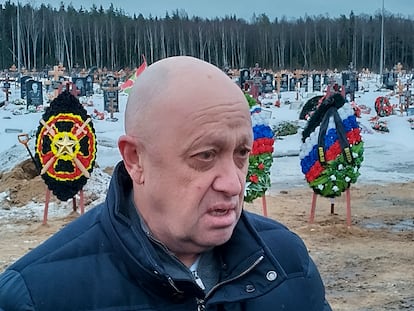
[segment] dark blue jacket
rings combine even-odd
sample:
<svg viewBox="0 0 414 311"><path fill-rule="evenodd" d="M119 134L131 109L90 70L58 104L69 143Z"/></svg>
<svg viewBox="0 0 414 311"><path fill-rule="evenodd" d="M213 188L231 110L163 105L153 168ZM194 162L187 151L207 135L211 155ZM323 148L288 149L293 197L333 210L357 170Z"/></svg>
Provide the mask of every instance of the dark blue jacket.
<svg viewBox="0 0 414 311"><path fill-rule="evenodd" d="M219 283L206 294L196 285L190 275L178 278L172 277L160 262L158 253L141 228L133 225L131 219L136 219L137 215L131 215L129 199L132 187L130 178L121 162L115 170L108 192L106 201L67 226L48 240L13 264L0 277L0 308L7 311L20 310L191 310L265 311L270 310L314 311L331 310L325 299L324 287L319 274L301 239L282 225L272 220L246 212L243 213L231 239L225 244L216 248L215 253L220 263Z"/></svg>

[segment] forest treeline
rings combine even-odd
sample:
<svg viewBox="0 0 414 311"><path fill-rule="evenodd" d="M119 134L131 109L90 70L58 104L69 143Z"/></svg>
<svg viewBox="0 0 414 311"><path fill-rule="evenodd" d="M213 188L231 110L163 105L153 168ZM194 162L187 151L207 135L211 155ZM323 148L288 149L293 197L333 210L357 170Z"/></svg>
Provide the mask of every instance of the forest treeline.
<svg viewBox="0 0 414 311"><path fill-rule="evenodd" d="M381 53L381 31L382 17L380 12L375 15L344 15L334 18L327 16L307 16L291 20L285 18L270 20L266 14L255 16L249 21L232 16L212 19L189 17L185 11L179 10L168 13L162 18L144 17L140 14L131 16L112 5L108 8L93 6L88 9L83 8L77 9L70 5L66 6L62 3L59 9L43 4L35 8L29 4L19 6L19 11L16 4L7 1L1 5L0 16L0 68L8 68L14 64L17 66L18 52L17 10L20 17L21 66L30 70L43 68L61 63L70 70L74 68L106 67L111 70L137 67L142 61L141 55L145 55L149 64L162 58L175 55L191 55L214 64L222 68L226 66L233 68L251 67L258 62L261 67L275 70L288 69L322 70L329 69L345 70L351 62L356 69L367 68L379 72ZM390 69L399 62L407 69L414 68L414 19L386 13L384 20L384 70Z"/></svg>

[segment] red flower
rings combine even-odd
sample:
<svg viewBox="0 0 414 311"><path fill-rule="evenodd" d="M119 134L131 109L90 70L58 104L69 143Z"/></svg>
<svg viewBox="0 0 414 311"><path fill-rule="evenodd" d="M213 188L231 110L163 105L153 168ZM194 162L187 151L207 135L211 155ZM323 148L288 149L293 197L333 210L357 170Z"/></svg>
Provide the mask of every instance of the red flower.
<svg viewBox="0 0 414 311"><path fill-rule="evenodd" d="M249 178L249 180L253 183L257 184L259 180L257 175L251 175Z"/></svg>
<svg viewBox="0 0 414 311"><path fill-rule="evenodd" d="M349 144L353 145L357 143L361 142L360 128L354 128L353 130L348 132L347 135L347 137Z"/></svg>
<svg viewBox="0 0 414 311"><path fill-rule="evenodd" d="M259 163L257 167L258 167L259 170L264 170L265 166L263 163Z"/></svg>
<svg viewBox="0 0 414 311"><path fill-rule="evenodd" d="M274 139L270 138L258 138L260 139L256 139L253 143L253 146L251 154L253 155L257 155L265 153L272 153L273 151L273 147Z"/></svg>

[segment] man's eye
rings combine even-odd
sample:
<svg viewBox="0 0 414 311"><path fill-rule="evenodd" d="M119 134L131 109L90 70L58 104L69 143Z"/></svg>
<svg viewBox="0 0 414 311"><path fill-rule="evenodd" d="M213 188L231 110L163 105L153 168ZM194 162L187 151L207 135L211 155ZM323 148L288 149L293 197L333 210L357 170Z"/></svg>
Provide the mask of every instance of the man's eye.
<svg viewBox="0 0 414 311"><path fill-rule="evenodd" d="M195 157L201 160L205 161L209 161L213 159L214 159L215 153L214 151L205 151L198 153Z"/></svg>
<svg viewBox="0 0 414 311"><path fill-rule="evenodd" d="M241 157L248 157L250 153L251 150L248 148L243 148L238 151L240 152L238 152Z"/></svg>

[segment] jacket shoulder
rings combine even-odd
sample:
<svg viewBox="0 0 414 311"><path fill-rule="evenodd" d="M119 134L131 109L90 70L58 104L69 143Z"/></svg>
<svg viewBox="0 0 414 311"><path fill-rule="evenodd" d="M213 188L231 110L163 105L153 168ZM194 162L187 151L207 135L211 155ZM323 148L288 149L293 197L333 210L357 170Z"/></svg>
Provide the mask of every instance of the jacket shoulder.
<svg viewBox="0 0 414 311"><path fill-rule="evenodd" d="M11 311L16 310L35 310L29 293L26 287L23 279L19 273L15 271L11 270L7 270L2 274L0 276L0 310L7 310Z"/></svg>
<svg viewBox="0 0 414 311"><path fill-rule="evenodd" d="M45 263L53 266L53 262L65 260L79 255L83 251L87 254L99 249L99 245L94 241L104 235L97 232L99 232L101 205L98 205L87 213L70 223L34 249L22 257L7 269L22 272L27 268L31 266L41 265Z"/></svg>

